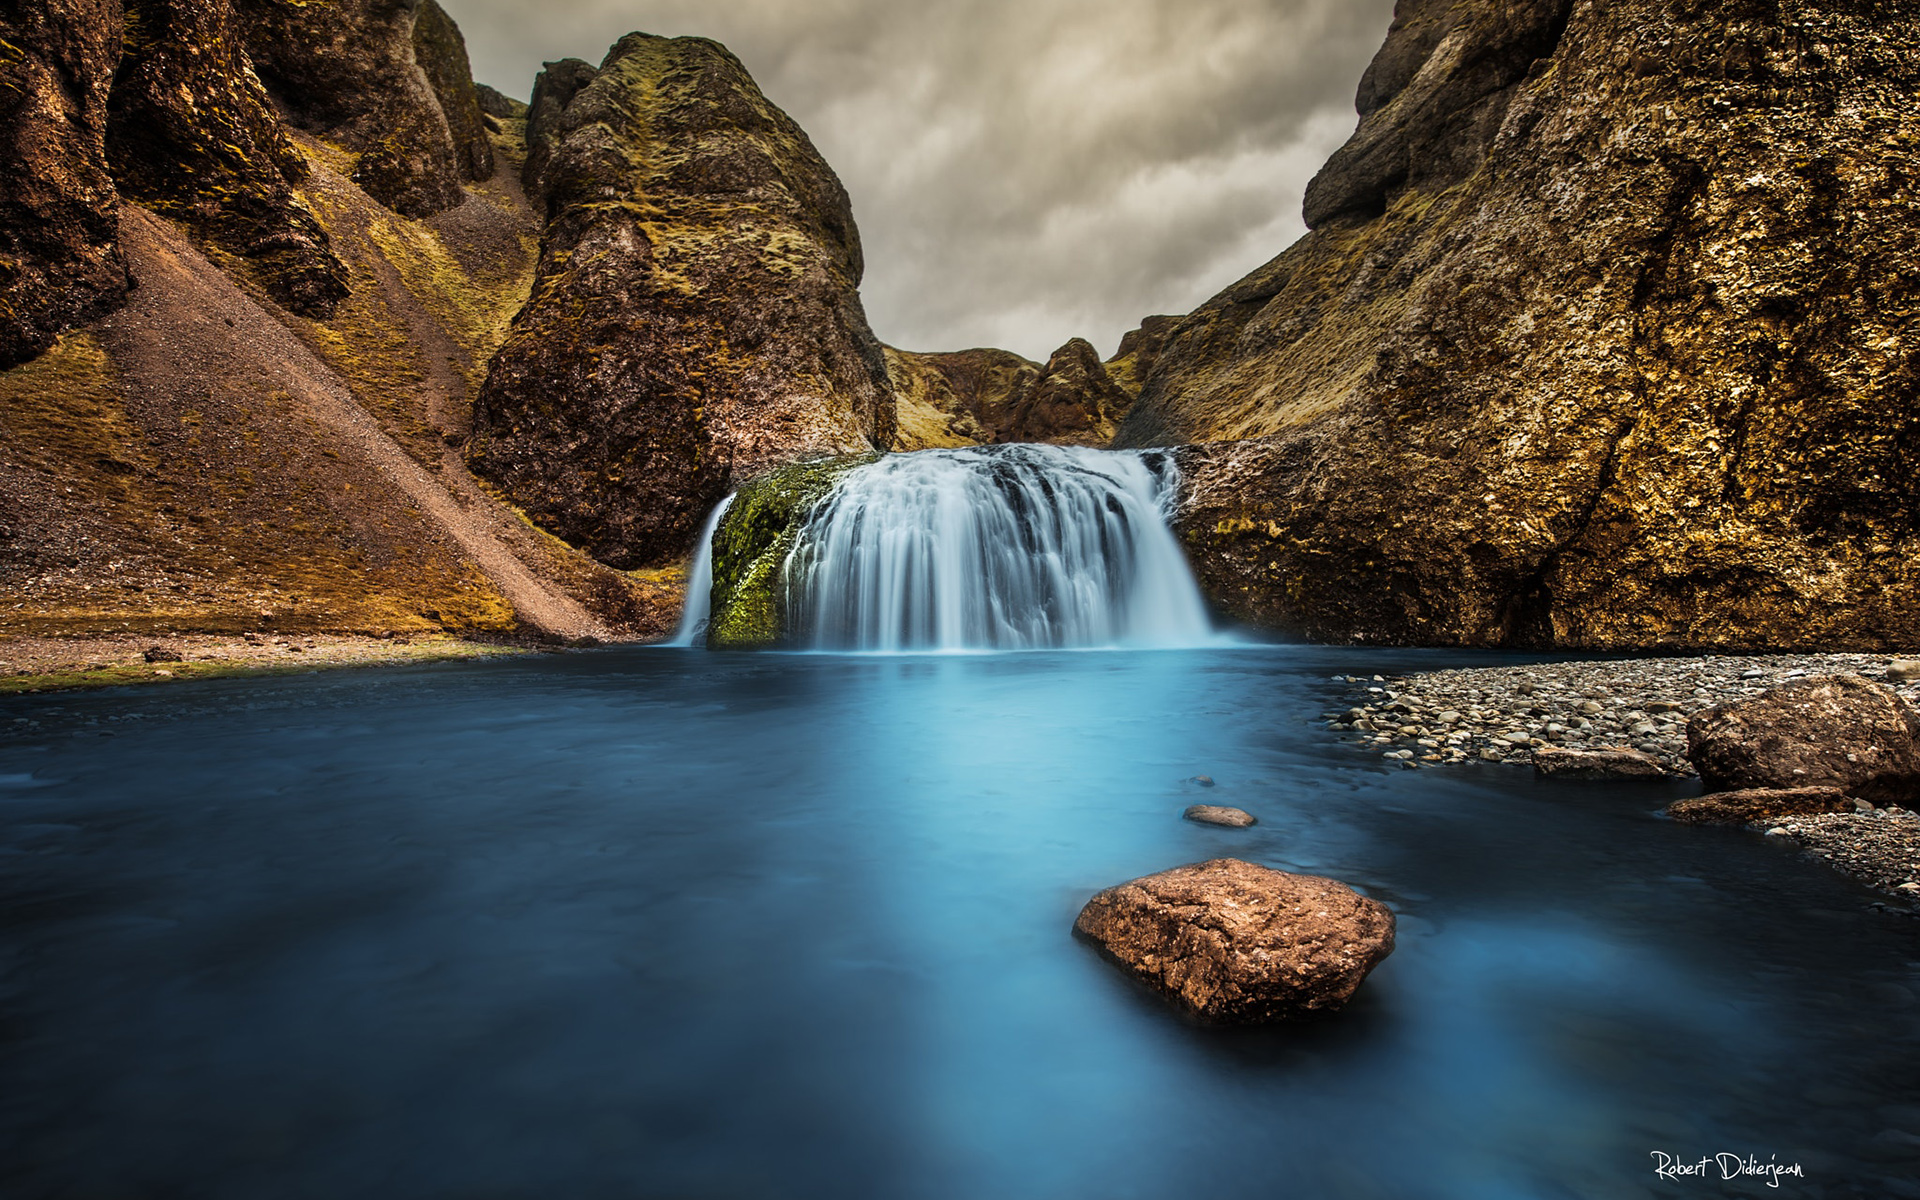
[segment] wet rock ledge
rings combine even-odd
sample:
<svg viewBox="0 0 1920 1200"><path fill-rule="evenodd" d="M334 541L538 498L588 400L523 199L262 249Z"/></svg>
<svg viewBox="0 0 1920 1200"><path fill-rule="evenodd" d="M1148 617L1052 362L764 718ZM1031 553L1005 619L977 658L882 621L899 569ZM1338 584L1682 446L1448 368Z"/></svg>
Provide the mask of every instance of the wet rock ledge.
<svg viewBox="0 0 1920 1200"><path fill-rule="evenodd" d="M1813 655L1715 656L1569 662L1435 671L1402 676L1337 676L1352 687L1350 709L1326 714L1328 726L1408 767L1475 760L1531 764L1534 750L1545 745L1578 750L1630 745L1678 776L1696 774L1686 757L1686 719L1700 709L1755 697L1789 680L1827 674L1857 674L1889 684L1910 703L1920 703L1920 680L1889 677L1887 655L1817 654Z"/></svg>

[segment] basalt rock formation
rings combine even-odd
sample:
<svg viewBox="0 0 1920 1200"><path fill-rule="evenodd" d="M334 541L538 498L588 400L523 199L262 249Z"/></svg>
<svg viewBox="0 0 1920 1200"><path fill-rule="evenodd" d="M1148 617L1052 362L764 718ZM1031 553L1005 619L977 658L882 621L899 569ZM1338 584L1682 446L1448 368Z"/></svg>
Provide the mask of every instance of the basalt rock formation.
<svg viewBox="0 0 1920 1200"><path fill-rule="evenodd" d="M1308 189L1310 235L1185 318L1167 335L1117 441L1125 446L1195 442L1179 456L1189 485L1179 523L1204 585L1227 612L1253 622L1325 639L1579 647L1883 646L1920 643L1920 208L1914 201L1920 126L1920 20L1889 0L1749 0L1706 6L1679 0L1402 0L1389 38L1360 86L1361 127Z"/></svg>
<svg viewBox="0 0 1920 1200"><path fill-rule="evenodd" d="M325 316L348 293L347 273L311 211L292 192L309 175L306 161L290 140L245 54L229 0L126 0L127 33L110 100L107 152L110 169L121 193L183 223L217 246L250 262L273 297L288 308L310 316Z"/></svg>
<svg viewBox="0 0 1920 1200"><path fill-rule="evenodd" d="M510 97L485 84L475 83L474 88L478 104L483 114L499 119L524 119L527 115L529 107L526 102Z"/></svg>
<svg viewBox="0 0 1920 1200"><path fill-rule="evenodd" d="M449 20L428 0L338 0L328 3L299 3L288 0L236 0L254 67L277 103L299 128L344 145L357 155L351 178L378 201L407 216L422 216L448 209L462 202L461 179L482 179L492 173L491 154L473 147L470 128L453 124L469 117L478 125L478 111L462 45Z"/></svg>
<svg viewBox="0 0 1920 1200"><path fill-rule="evenodd" d="M105 146L109 89L121 49L123 22L119 0L50 0L40 4L14 4L0 11L0 311L0 368L11 367L48 349L60 331L99 316L122 303L131 283L117 242L118 198L107 166Z"/></svg>
<svg viewBox="0 0 1920 1200"><path fill-rule="evenodd" d="M529 135L552 152L534 176L549 215L534 292L494 361L477 403L468 460L543 526L615 567L662 564L685 555L705 513L743 478L808 455L861 453L892 445L894 406L883 351L868 327L857 293L863 259L846 192L800 128L761 94L741 64L716 42L632 34L619 40L592 78L560 104L547 71L529 115Z"/></svg>

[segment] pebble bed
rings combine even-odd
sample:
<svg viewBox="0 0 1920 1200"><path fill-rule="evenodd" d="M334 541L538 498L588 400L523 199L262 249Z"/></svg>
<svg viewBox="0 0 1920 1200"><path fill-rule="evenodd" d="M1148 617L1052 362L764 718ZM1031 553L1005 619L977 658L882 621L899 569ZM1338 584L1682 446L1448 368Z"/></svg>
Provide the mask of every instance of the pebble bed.
<svg viewBox="0 0 1920 1200"><path fill-rule="evenodd" d="M1408 768L1478 760L1530 765L1535 747L1550 745L1570 749L1631 747L1652 756L1674 775L1696 775L1686 756L1686 719L1701 709L1754 697L1793 679L1848 672L1888 684L1909 703L1920 707L1920 682L1887 679L1888 656L1826 653L1822 655L1721 656L1570 662L1441 671L1394 677L1335 677L1353 687L1354 706L1344 713L1327 713L1327 725ZM1764 822L1753 827L1795 841L1839 870L1909 900L1920 900L1920 816L1895 807L1870 812L1811 815Z"/></svg>
<svg viewBox="0 0 1920 1200"><path fill-rule="evenodd" d="M1791 679L1845 672L1884 682L1889 659L1883 655L1825 654L1819 655L1720 656L1569 662L1437 671L1406 676L1335 677L1353 687L1353 708L1327 714L1327 725L1409 767L1477 760L1531 764L1533 748L1549 745L1570 749L1632 747L1654 757L1666 770L1683 776L1696 773L1685 757L1687 717L1699 710L1756 696ZM1890 684L1911 703L1920 703L1920 681Z"/></svg>
<svg viewBox="0 0 1920 1200"><path fill-rule="evenodd" d="M1817 857L1871 885L1910 899L1920 899L1920 816L1894 807L1865 813L1836 813L1789 817L1752 826L1765 829L1769 836L1791 838Z"/></svg>

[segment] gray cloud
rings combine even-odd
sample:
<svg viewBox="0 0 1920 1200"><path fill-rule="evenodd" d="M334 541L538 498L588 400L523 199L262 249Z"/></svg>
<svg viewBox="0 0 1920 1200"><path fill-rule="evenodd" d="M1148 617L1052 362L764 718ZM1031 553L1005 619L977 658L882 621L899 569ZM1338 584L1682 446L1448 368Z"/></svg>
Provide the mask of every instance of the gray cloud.
<svg viewBox="0 0 1920 1200"><path fill-rule="evenodd" d="M1122 333L1150 313L1187 311L1297 238L1304 184L1354 127L1353 89L1391 19L1391 0L529 0L442 0L464 31L477 77L523 99L542 61L574 56L597 62L614 39L630 30L715 37L742 59L765 93L805 128L848 187L867 253L863 300L881 338L912 350L998 345L1038 358L1076 334L1110 354Z"/></svg>

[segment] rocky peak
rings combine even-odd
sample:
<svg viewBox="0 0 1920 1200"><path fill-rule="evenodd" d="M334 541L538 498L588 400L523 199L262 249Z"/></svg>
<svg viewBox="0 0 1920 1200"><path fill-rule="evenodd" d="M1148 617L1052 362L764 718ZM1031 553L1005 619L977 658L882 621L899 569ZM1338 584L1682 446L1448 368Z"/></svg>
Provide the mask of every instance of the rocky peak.
<svg viewBox="0 0 1920 1200"><path fill-rule="evenodd" d="M1018 402L1006 441L1039 441L1104 446L1112 439L1116 422L1124 416L1134 398L1112 380L1094 348L1082 338L1073 338L1053 353L1043 371Z"/></svg>
<svg viewBox="0 0 1920 1200"><path fill-rule="evenodd" d="M892 445L895 413L886 362L859 303L860 248L845 190L802 131L761 93L736 58L711 40L631 34L618 42L597 70L570 62L550 64L537 83L529 120L531 178L549 213L534 293L493 364L477 405L470 461L549 529L617 567L663 562L684 554L704 514L738 480L807 455L863 452Z"/></svg>
<svg viewBox="0 0 1920 1200"><path fill-rule="evenodd" d="M560 136L560 122L573 98L597 77L598 69L581 60L570 58L544 64L544 68L536 77L530 105L526 114L526 155L522 175L523 186L529 198L537 204L543 202L545 194L543 176Z"/></svg>
<svg viewBox="0 0 1920 1200"><path fill-rule="evenodd" d="M1387 39L1361 80L1356 103L1363 119L1354 136L1324 166L1307 188L1303 214L1310 229L1342 216L1374 217L1385 211L1392 193L1409 186L1437 191L1465 179L1479 167L1504 118L1517 86L1552 54L1569 18L1573 0L1491 3L1486 0L1400 0Z"/></svg>

